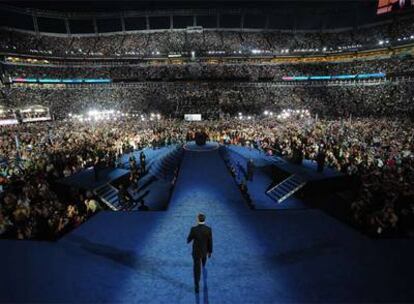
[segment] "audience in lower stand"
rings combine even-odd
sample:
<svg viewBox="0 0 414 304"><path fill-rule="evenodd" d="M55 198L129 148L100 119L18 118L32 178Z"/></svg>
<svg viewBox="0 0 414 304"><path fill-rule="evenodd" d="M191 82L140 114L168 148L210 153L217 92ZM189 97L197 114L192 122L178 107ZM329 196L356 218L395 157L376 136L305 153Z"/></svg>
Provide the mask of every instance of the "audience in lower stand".
<svg viewBox="0 0 414 304"><path fill-rule="evenodd" d="M324 164L346 174L353 175L361 180L359 194L350 207L354 222L364 229L379 234L407 231L414 208L414 190L411 186L414 182L413 125L410 121L401 119L355 118L347 120L332 120L307 118L265 118L258 120L227 119L208 121L196 124L172 119L162 119L154 121L144 121L129 117L125 117L116 121L81 122L74 120L27 124L2 127L0 140L3 159L1 167L1 180L0 229L3 237L35 238L47 235L51 237L79 224L98 209L98 203L89 194L77 193L62 198L57 195L58 179L81 171L93 165L98 154L103 167L115 167L118 158L132 147L138 148L185 142L189 133L194 134L200 127L209 134L210 139L227 144L241 145L274 153L290 159L298 148L304 158L317 161L321 168ZM247 193L245 182L246 177L235 165L231 169L243 191ZM130 161L132 179L140 179L136 162L132 157ZM145 163L143 155L139 162Z"/></svg>

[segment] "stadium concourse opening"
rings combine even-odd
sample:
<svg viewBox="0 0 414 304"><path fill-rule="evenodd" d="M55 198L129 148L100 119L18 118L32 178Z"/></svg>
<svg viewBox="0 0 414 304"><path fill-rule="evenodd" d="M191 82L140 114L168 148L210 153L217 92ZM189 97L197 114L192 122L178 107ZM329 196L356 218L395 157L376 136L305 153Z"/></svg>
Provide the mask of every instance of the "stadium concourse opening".
<svg viewBox="0 0 414 304"><path fill-rule="evenodd" d="M0 5L0 239L0 302L111 303L219 303L340 302L414 302L414 290L411 286L414 226L414 6L412 1L274 1L259 2L245 1L83 2L3 1Z"/></svg>

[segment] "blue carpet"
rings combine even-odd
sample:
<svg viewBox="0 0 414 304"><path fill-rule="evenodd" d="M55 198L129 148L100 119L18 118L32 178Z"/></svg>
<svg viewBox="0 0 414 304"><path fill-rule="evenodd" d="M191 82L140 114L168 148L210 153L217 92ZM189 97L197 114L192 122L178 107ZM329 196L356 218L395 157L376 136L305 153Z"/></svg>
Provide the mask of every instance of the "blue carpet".
<svg viewBox="0 0 414 304"><path fill-rule="evenodd" d="M249 211L217 151L203 153L186 152L168 211L140 213L132 212L102 212L56 243L14 241L0 240L0 302L60 302L185 303L268 303L291 302L335 302L414 301L414 290L412 286L414 243L408 240L370 240L332 218L317 210L285 210ZM201 211L207 214L207 223L213 227L214 251L212 259L208 261L207 289L202 283L200 296L196 297L193 292L191 248L185 242L189 229L195 221L195 215Z"/></svg>
<svg viewBox="0 0 414 304"><path fill-rule="evenodd" d="M197 145L194 141L190 141L184 145L184 149L188 151L200 152L204 152L211 151L215 150L219 148L219 144L216 142L212 142L208 141L205 145Z"/></svg>

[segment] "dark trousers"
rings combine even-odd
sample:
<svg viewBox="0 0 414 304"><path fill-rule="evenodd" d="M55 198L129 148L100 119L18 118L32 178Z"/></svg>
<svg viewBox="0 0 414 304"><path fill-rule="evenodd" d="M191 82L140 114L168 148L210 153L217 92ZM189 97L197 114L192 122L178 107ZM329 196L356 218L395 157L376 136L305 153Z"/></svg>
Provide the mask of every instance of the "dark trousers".
<svg viewBox="0 0 414 304"><path fill-rule="evenodd" d="M96 164L94 167L94 175L95 181L98 181L99 177L99 168Z"/></svg>
<svg viewBox="0 0 414 304"><path fill-rule="evenodd" d="M247 175L247 179L248 181L252 181L253 179L253 170L251 169L249 170L248 168Z"/></svg>
<svg viewBox="0 0 414 304"><path fill-rule="evenodd" d="M317 172L323 172L324 167L324 163L322 162L317 162Z"/></svg>
<svg viewBox="0 0 414 304"><path fill-rule="evenodd" d="M194 273L194 280L195 286L198 286L199 284L201 273L201 265L205 266L206 262L206 257L198 257L193 255L194 269L193 267Z"/></svg>

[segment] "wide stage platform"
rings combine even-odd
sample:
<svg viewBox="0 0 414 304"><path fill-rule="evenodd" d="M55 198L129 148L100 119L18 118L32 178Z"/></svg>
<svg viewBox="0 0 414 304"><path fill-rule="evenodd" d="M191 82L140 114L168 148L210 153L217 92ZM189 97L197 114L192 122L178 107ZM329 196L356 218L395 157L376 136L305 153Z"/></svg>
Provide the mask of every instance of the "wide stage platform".
<svg viewBox="0 0 414 304"><path fill-rule="evenodd" d="M299 176L306 184L300 191L300 193L316 193L321 194L327 191L333 192L345 187L349 187L346 176L326 166L322 172L317 172L317 166L316 162L304 159L301 165L295 164L277 156L269 156L256 149L233 145L227 145L225 148L229 156L238 167L242 176L247 175L247 161L252 160L254 164L253 176L253 180L246 181L250 196L256 209L264 210L271 209L305 209L310 207L303 199L298 198L296 194L289 197L281 203L278 203L266 193L271 188L291 175Z"/></svg>
<svg viewBox="0 0 414 304"><path fill-rule="evenodd" d="M101 212L79 228L54 243L45 242L0 240L0 302L98 303L228 303L345 302L414 302L414 295L411 280L414 269L412 258L414 254L414 243L410 240L371 240L317 209L249 210L217 150L202 153L185 151L180 172L167 212ZM207 275L201 285L200 296L195 295L193 289L191 246L186 244L186 238L198 212L207 214L207 224L213 228L214 247L212 259L207 262Z"/></svg>
<svg viewBox="0 0 414 304"><path fill-rule="evenodd" d="M234 145L228 146L228 148L233 152L238 154L247 160L252 159L256 167L262 167L272 165L276 166L277 168L286 172L292 174L300 175L304 180L309 181L314 181L333 178L339 177L343 177L343 174L329 167L324 168L323 172L317 172L317 164L315 161L307 160L303 160L302 164L298 165L293 163L286 160L281 157L275 156L270 156L266 155L258 150Z"/></svg>
<svg viewBox="0 0 414 304"><path fill-rule="evenodd" d="M76 188L87 190L92 190L97 188L103 185L117 180L127 176L129 174L129 170L118 168L105 168L98 171L98 179L95 179L95 174L93 168L88 168L88 169L68 177L61 179L59 182L64 185Z"/></svg>

